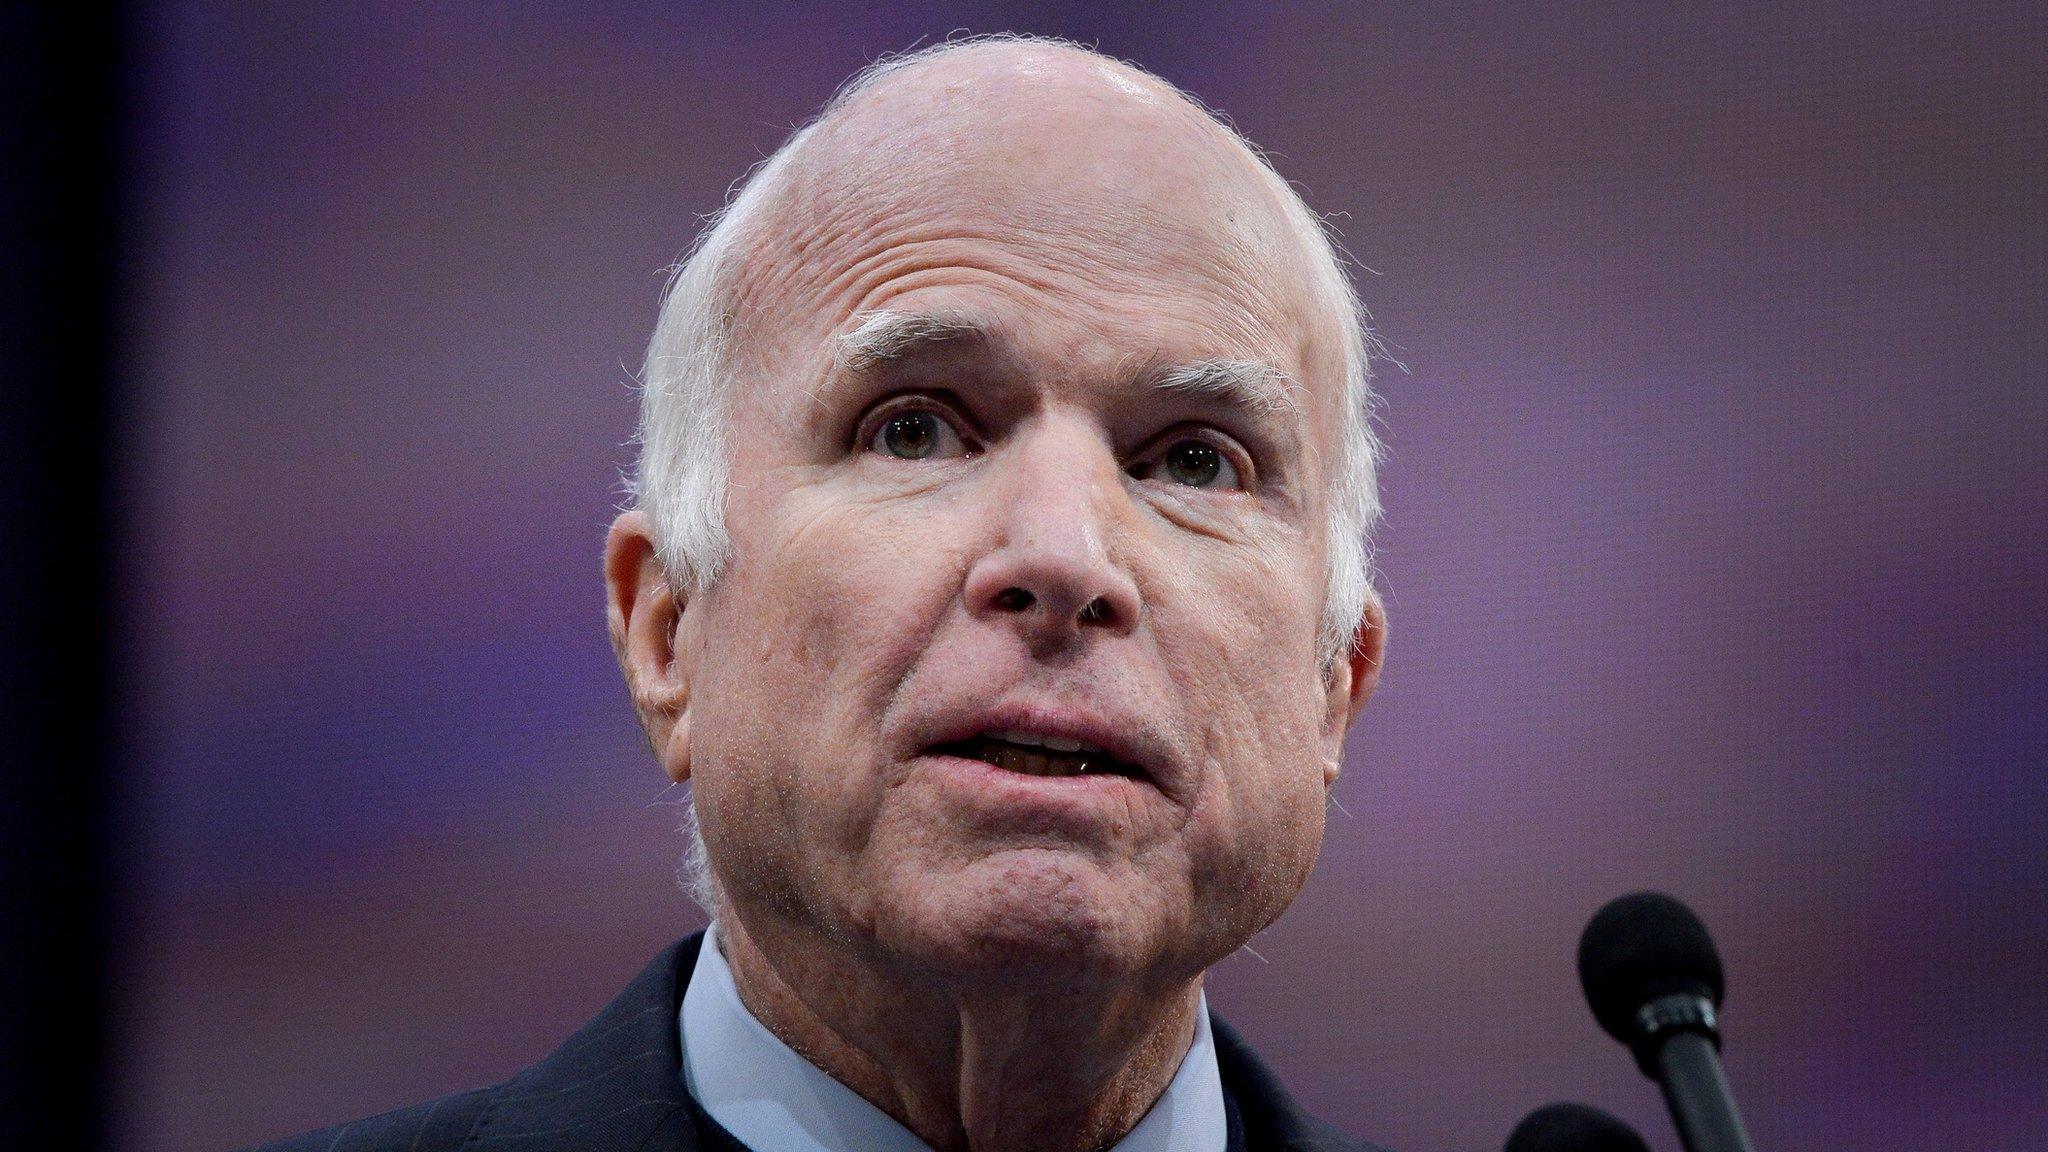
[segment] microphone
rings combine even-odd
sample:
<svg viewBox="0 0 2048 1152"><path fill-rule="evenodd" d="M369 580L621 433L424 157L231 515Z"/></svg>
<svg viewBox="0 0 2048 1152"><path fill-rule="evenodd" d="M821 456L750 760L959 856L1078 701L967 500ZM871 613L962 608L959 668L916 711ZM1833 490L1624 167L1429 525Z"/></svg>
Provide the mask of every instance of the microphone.
<svg viewBox="0 0 2048 1152"><path fill-rule="evenodd" d="M1658 1082L1687 1152L1753 1152L1717 1056L1720 1040L1716 1012L1724 992L1722 965L1706 927L1684 903L1661 893L1639 892L1609 902L1592 917L1580 939L1577 970L1589 1004L1602 1029L1631 1048L1641 1071Z"/></svg>
<svg viewBox="0 0 2048 1152"><path fill-rule="evenodd" d="M1560 1102L1546 1105L1531 1112L1512 1131L1504 1147L1504 1152L1650 1152L1642 1137L1627 1123L1600 1109L1574 1102Z"/></svg>

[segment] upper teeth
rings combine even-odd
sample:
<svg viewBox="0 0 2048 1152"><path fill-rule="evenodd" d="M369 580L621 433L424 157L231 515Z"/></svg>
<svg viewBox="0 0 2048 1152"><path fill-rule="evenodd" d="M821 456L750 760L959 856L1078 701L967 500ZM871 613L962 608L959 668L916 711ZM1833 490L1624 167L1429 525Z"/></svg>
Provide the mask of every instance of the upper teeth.
<svg viewBox="0 0 2048 1152"><path fill-rule="evenodd" d="M1011 730L987 733L986 738L1024 746L1042 747L1054 752L1070 754L1080 752L1100 754L1103 750L1091 744L1066 738Z"/></svg>

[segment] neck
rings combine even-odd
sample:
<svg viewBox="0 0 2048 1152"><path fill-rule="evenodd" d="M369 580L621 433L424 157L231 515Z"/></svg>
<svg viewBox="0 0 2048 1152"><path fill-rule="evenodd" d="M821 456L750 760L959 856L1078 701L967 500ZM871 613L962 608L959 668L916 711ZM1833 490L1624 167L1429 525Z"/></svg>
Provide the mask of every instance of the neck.
<svg viewBox="0 0 2048 1152"><path fill-rule="evenodd" d="M1037 980L1021 991L1011 981L991 980L988 984L908 970L880 969L847 949L812 939L757 939L734 915L720 917L719 938L741 999L756 1018L798 1053L899 1121L938 1152L1005 1152L1010 1149L1081 1152L1108 1147L1132 1129L1168 1087L1192 1041L1199 1001L1200 978L1156 987L1143 984L1051 987Z"/></svg>

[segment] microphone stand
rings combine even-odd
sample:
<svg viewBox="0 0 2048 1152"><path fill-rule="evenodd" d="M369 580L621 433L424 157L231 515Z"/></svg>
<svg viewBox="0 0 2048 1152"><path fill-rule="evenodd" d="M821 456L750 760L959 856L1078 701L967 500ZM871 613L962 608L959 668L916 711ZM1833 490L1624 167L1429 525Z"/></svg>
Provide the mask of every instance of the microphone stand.
<svg viewBox="0 0 2048 1152"><path fill-rule="evenodd" d="M1643 1070L1657 1080L1687 1152L1754 1152L1718 1058L1718 1027L1711 1001L1689 993L1664 996L1643 1006L1637 1017L1636 1055Z"/></svg>

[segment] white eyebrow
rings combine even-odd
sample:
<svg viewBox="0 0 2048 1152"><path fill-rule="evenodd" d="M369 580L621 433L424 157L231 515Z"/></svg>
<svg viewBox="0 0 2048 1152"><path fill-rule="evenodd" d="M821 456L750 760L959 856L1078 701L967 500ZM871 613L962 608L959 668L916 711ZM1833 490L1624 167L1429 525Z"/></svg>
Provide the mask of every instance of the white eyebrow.
<svg viewBox="0 0 2048 1152"><path fill-rule="evenodd" d="M902 360L922 350L941 345L986 338L987 329L971 318L955 313L908 313L889 310L875 310L857 315L858 325L835 340L835 357L844 368L856 372L865 372L883 364Z"/></svg>
<svg viewBox="0 0 2048 1152"><path fill-rule="evenodd" d="M1273 365L1259 361L1220 359L1199 361L1167 368L1153 378L1154 388L1210 399L1217 399L1248 411L1270 414L1296 410L1295 386L1286 373Z"/></svg>

